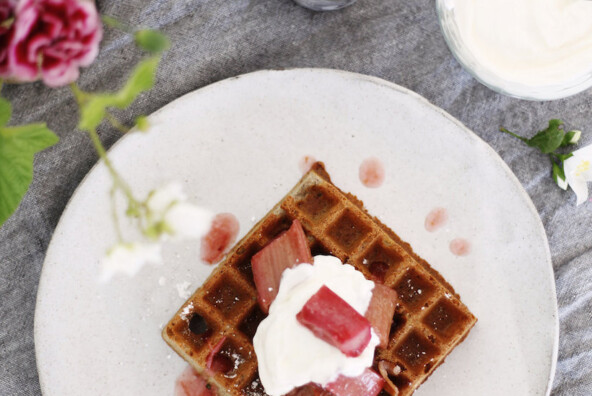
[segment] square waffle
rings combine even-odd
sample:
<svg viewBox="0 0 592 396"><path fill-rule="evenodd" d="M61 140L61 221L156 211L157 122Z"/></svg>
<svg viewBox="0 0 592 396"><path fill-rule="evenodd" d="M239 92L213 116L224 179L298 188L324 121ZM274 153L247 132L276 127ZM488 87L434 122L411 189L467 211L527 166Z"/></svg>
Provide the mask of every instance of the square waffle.
<svg viewBox="0 0 592 396"><path fill-rule="evenodd" d="M199 373L205 375L221 396L255 396L266 395L257 373L257 360L252 343L258 324L266 317L257 305L257 295L250 262L251 257L282 232L288 229L295 218L301 222L313 256L320 254L333 255L362 272L367 278L384 284L396 290L399 297L387 348L377 348L375 356L375 369L379 361L385 360L397 366L397 375L389 376L402 396L411 395L444 360L454 347L464 340L477 320L462 302L450 284L391 230L365 211L362 202L352 195L341 191L333 185L322 163L316 163L294 188L260 221L233 248L205 282L183 305L163 330L163 339ZM206 371L207 357L216 344L226 337L216 357L226 361L225 371L209 376Z"/></svg>

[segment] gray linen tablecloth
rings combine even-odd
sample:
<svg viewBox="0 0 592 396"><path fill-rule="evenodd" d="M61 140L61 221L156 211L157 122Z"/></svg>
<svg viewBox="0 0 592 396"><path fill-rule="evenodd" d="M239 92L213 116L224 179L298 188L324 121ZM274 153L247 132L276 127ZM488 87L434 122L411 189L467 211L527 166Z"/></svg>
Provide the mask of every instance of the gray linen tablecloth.
<svg viewBox="0 0 592 396"><path fill-rule="evenodd" d="M499 95L476 82L452 57L441 34L433 0L360 0L354 6L338 12L314 13L299 7L290 0L103 0L97 2L101 12L132 24L161 29L172 38L174 44L161 65L156 88L139 99L130 110L120 114L129 124L137 114L149 114L184 94L225 78L262 69L317 67L341 69L379 77L411 89L455 116L494 148L509 165L533 200L547 231L555 270L561 325L558 366L553 395L592 396L592 203L575 208L575 194L558 189L549 176L549 159L497 132L499 125L530 133L545 126L548 119L559 117L585 132L581 144L592 144L592 90L569 99L545 103L523 101ZM21 86L7 86L3 92L14 104L14 123L46 120L62 139L58 145L38 155L35 162L35 177L31 188L16 214L0 230L0 395L40 395L35 360L33 326L36 292L45 253L55 227L68 200L81 180L97 160L88 138L75 129L77 117L74 101L68 89L51 90L38 83ZM87 90L117 89L140 56L129 36L107 29L98 59L81 77L80 84ZM108 147L121 137L119 132L104 125L100 130L101 138Z"/></svg>

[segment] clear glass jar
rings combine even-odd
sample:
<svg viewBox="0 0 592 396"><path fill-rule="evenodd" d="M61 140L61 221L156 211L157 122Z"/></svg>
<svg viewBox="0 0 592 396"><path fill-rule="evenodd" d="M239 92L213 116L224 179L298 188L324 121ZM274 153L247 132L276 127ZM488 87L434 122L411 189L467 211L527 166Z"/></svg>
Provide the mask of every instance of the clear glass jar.
<svg viewBox="0 0 592 396"><path fill-rule="evenodd" d="M337 10L353 4L357 0L294 0L297 4L315 11L326 11Z"/></svg>
<svg viewBox="0 0 592 396"><path fill-rule="evenodd" d="M436 0L437 11L439 20L444 37L452 53L458 61L473 77L486 86L497 92L510 96L522 99L531 100L554 100L574 95L592 87L592 66L589 73L564 84L541 86L533 86L505 80L481 65L464 44L458 28L455 21L454 12L454 8L449 6L451 0Z"/></svg>

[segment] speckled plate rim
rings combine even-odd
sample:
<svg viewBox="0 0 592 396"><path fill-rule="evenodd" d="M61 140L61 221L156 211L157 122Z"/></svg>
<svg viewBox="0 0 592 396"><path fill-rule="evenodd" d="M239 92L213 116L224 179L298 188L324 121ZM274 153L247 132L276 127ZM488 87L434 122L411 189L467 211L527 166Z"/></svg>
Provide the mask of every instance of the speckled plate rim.
<svg viewBox="0 0 592 396"><path fill-rule="evenodd" d="M230 83L235 80L246 78L253 75L265 73L300 72L309 73L323 73L338 74L353 80L361 80L394 90L398 92L409 96L440 114L457 126L460 130L464 132L467 138L480 144L487 150L490 155L507 174L508 178L515 186L531 213L537 220L538 235L546 241L545 246L546 262L550 269L549 273L549 284L553 293L553 307L554 325L553 344L546 395L550 395L557 365L559 338L559 320L555 279L550 250L546 233L538 212L531 199L515 175L494 149L478 136L453 116L415 92L391 82L375 77L336 69L318 68L287 68L285 69L276 69L262 70L228 78L187 93L152 113L148 118L152 117L166 111L169 107L174 106L176 102L184 100L186 96L215 89L222 85ZM34 339L38 340L41 330L38 325L38 313L37 306L45 293L48 286L44 276L44 270L53 241L53 237L46 251L46 256L40 277L38 289L34 321ZM62 213L66 213L71 203L75 200L80 188L96 170L101 162L97 162L84 177L79 184L66 205ZM42 394L47 388L47 384L37 358L36 360ZM116 150L127 141L127 134L110 147L109 152ZM63 215L57 224L54 234L58 234L64 226ZM40 352L37 342L35 342L35 353L37 357Z"/></svg>

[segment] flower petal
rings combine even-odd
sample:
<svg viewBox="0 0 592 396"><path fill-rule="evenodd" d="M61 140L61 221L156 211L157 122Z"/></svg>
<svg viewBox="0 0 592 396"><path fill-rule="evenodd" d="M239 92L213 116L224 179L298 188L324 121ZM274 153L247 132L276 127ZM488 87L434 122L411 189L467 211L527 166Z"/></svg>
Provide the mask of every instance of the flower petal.
<svg viewBox="0 0 592 396"><path fill-rule="evenodd" d="M570 183L570 186L575 193L576 193L577 199L576 205L580 205L585 202L588 198L588 187L586 181L578 180L573 183L574 184Z"/></svg>
<svg viewBox="0 0 592 396"><path fill-rule="evenodd" d="M173 238L177 240L188 239L199 239L208 233L215 215L208 210L185 202L181 202L173 205L167 213L165 217L165 221L169 227L173 232Z"/></svg>
<svg viewBox="0 0 592 396"><path fill-rule="evenodd" d="M577 172L579 176L588 182L592 181L592 159L588 159L580 162L580 164L577 169Z"/></svg>
<svg viewBox="0 0 592 396"><path fill-rule="evenodd" d="M575 130L571 132L575 133L574 134L570 140L569 143L573 144L577 144L579 141L581 137L582 132L579 130Z"/></svg>
<svg viewBox="0 0 592 396"><path fill-rule="evenodd" d="M52 66L48 67L44 65L42 68L42 78L44 83L49 87L57 88L68 84L76 81L79 76L79 70L77 66L71 63L63 62L60 63L56 62Z"/></svg>
<svg viewBox="0 0 592 396"><path fill-rule="evenodd" d="M149 243L132 243L128 244L120 243L113 247L102 260L102 273L100 279L101 282L105 282L111 279L117 273L126 274L131 278L146 264L160 264L162 261L161 252L161 248L159 244Z"/></svg>
<svg viewBox="0 0 592 396"><path fill-rule="evenodd" d="M588 197L588 189L587 182L592 180L592 145L589 145L573 152L573 156L564 161L564 169L567 181L572 189L577 195L577 205L584 203Z"/></svg>
<svg viewBox="0 0 592 396"><path fill-rule="evenodd" d="M559 177L557 177L556 182L559 187L564 190L567 190L569 184L567 180L568 179L562 179Z"/></svg>
<svg viewBox="0 0 592 396"><path fill-rule="evenodd" d="M591 144L577 150L573 152L574 157L579 157L583 159L585 159L592 160L592 144Z"/></svg>
<svg viewBox="0 0 592 396"><path fill-rule="evenodd" d="M161 216L176 202L183 202L187 200L187 198L183 191L181 183L173 182L161 188L152 191L149 195L147 202L148 208L156 214Z"/></svg>
<svg viewBox="0 0 592 396"><path fill-rule="evenodd" d="M2 75L18 81L32 81L39 77L39 64L41 60L41 75L46 85L53 87L61 86L76 80L79 75L79 67L91 65L98 53L99 43L102 37L102 26L94 2L73 0L21 0L15 10L12 38L5 53L0 48L0 66Z"/></svg>

